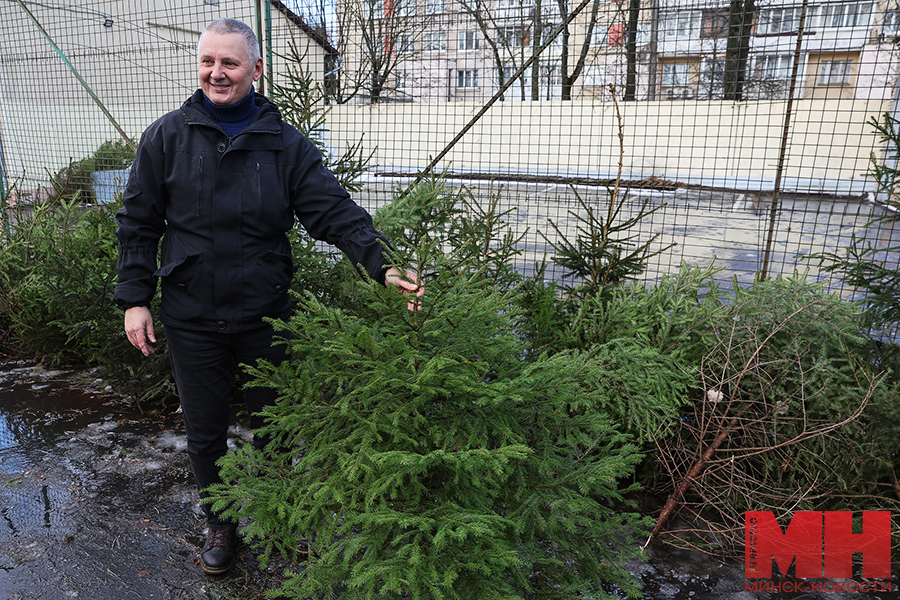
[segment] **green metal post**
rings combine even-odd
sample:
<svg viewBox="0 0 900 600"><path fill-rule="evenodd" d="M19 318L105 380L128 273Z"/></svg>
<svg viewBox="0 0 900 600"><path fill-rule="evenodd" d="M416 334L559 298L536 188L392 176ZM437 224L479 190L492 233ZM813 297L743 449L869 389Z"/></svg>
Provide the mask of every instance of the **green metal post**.
<svg viewBox="0 0 900 600"><path fill-rule="evenodd" d="M7 181L5 176L5 172L3 168L2 160L0 160L0 207L2 207L2 219L5 236L4 240L8 243L11 238L10 220L9 213L9 207L7 203ZM0 149L0 157L2 157L2 149Z"/></svg>
<svg viewBox="0 0 900 600"><path fill-rule="evenodd" d="M274 80L274 69L272 34L272 20L271 3L267 0L265 0L265 4L266 44L266 53L267 71L270 82Z"/></svg>

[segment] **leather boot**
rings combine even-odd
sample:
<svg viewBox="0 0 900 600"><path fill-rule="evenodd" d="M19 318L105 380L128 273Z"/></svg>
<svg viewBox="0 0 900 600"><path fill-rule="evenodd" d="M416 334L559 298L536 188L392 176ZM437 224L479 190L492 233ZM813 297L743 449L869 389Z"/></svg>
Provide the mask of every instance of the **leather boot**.
<svg viewBox="0 0 900 600"><path fill-rule="evenodd" d="M228 573L235 561L236 530L232 529L216 529L210 531L200 557L203 570L207 575L222 575Z"/></svg>

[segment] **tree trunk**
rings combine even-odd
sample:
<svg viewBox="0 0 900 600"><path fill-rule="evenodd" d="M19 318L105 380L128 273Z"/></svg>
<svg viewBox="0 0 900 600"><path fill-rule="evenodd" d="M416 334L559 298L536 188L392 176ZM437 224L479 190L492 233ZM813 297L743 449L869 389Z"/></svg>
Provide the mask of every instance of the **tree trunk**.
<svg viewBox="0 0 900 600"><path fill-rule="evenodd" d="M742 100L743 86L746 77L747 65L750 47L750 36L755 10L754 0L731 0L729 12L729 21L725 63L724 84L724 96L726 100Z"/></svg>
<svg viewBox="0 0 900 600"><path fill-rule="evenodd" d="M636 42L638 22L639 21L641 0L629 0L629 6L628 19L626 29L626 60L627 64L626 79L626 83L623 100L628 101L636 100L637 61Z"/></svg>

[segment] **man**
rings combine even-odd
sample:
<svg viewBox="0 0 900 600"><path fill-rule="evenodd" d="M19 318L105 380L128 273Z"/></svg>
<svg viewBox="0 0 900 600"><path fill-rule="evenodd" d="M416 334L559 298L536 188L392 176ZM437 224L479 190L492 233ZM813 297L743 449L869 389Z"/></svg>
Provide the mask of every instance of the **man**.
<svg viewBox="0 0 900 600"><path fill-rule="evenodd" d="M180 108L161 117L144 132L123 197L124 206L117 215L119 248L119 280L114 299L125 311L125 328L129 341L146 356L153 352L154 326L149 308L158 278L163 282L160 318L166 329L167 341L185 423L190 461L199 490L221 481L216 462L226 451L231 376L237 364L264 359L277 364L287 358L284 345L272 346L273 330L262 317L287 318L291 310L288 288L294 271L287 234L297 216L312 237L334 244L373 278L410 295L424 293L414 274L387 267L388 241L373 228L371 217L354 202L322 164L320 151L294 128L282 122L277 107L253 91L253 85L262 75L263 64L253 31L241 21L221 19L208 25L198 45L200 87ZM200 557L204 572L224 575L234 563L236 524L223 521L203 502L209 533ZM262 424L255 413L275 399L274 389L247 388L244 394L253 429ZM156 264L160 237L162 241L160 265Z"/></svg>

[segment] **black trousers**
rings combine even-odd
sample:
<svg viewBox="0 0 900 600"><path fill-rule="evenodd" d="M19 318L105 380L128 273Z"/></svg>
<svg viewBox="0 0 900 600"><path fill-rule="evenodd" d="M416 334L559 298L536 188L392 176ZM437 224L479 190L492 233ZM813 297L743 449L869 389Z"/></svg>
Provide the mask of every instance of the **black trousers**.
<svg viewBox="0 0 900 600"><path fill-rule="evenodd" d="M227 452L227 432L230 421L230 403L234 371L241 364L255 365L257 360L263 358L277 365L287 359L287 348L285 344L273 345L274 331L269 325L241 333L222 333L166 327L165 333L176 384L181 403L186 431L188 455L201 498L209 497L203 490L208 486L222 481L216 461ZM244 390L244 398L250 417L250 427L255 430L263 424L257 413L265 406L274 403L276 391L270 388L251 387ZM209 504L201 503L210 529L233 529L237 525L223 520L210 510ZM240 369L241 385L250 378Z"/></svg>

